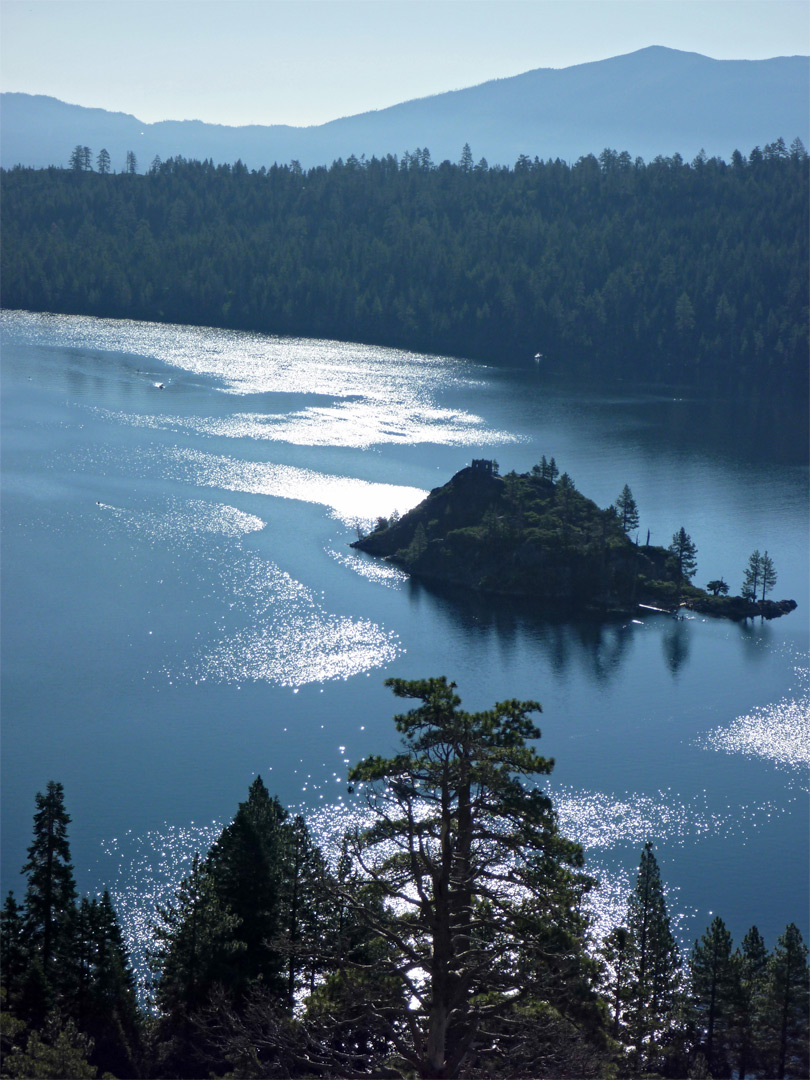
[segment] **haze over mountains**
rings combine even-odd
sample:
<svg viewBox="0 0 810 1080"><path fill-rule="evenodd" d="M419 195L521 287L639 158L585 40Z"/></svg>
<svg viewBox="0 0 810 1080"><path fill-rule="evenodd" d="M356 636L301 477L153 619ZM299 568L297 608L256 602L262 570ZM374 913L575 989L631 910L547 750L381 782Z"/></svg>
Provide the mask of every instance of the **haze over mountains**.
<svg viewBox="0 0 810 1080"><path fill-rule="evenodd" d="M2 93L0 163L4 166L66 166L74 145L88 145L95 156L102 147L109 151L114 171L123 170L127 151L136 152L140 172L147 170L155 156L212 159L217 163L241 160L250 168L298 160L305 169L354 155L381 156L428 147L434 161L458 160L463 145L469 142L475 161L484 156L490 164L513 164L521 154L572 161L607 147L647 159L679 153L688 161L701 150L727 159L735 148L745 153L780 136L789 144L796 136L810 144L810 57L781 57L765 60L715 60L698 54L653 46L626 55L561 69L542 69L305 128L282 125L231 127L190 120L144 124L134 116L64 103L52 97L19 93Z"/></svg>

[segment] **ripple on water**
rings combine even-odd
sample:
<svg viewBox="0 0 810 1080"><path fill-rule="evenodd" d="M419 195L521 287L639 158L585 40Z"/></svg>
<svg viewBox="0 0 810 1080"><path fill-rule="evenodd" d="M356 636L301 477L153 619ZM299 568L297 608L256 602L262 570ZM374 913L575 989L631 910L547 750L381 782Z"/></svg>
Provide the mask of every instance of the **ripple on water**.
<svg viewBox="0 0 810 1080"><path fill-rule="evenodd" d="M350 526L367 525L380 515L387 516L396 511L402 514L423 500L427 492L418 488L371 482L344 476L327 474L308 469L268 462L247 461L193 450L175 449L167 452L166 459L175 464L178 478L187 480L196 485L303 501L326 506L334 517Z"/></svg>
<svg viewBox="0 0 810 1080"><path fill-rule="evenodd" d="M356 619L327 612L312 590L275 565L253 553L239 553L222 570L224 587L223 608L227 609L213 644L204 645L191 659L165 669L170 679L211 680L237 684L263 680L281 686L299 687L308 683L344 679L388 664L402 652L396 633L386 631L367 618Z"/></svg>
<svg viewBox="0 0 810 1080"><path fill-rule="evenodd" d="M511 444L521 441L519 436L487 427L481 417L464 411L446 409L425 404L419 408L369 401L339 401L331 406L312 406L287 413L238 413L223 417L189 417L115 412L93 406L94 413L116 423L130 426L208 436L281 442L305 446L334 446L365 449L371 446L386 444L414 445L422 443L458 447Z"/></svg>
<svg viewBox="0 0 810 1080"><path fill-rule="evenodd" d="M330 612L309 588L274 563L241 546L242 537L265 528L262 518L227 505L196 500L167 499L161 509L99 505L102 524L115 531L122 529L151 545L160 543L174 560L173 572L188 589L208 589L208 604L194 652L167 662L160 671L171 681L242 683L267 682L286 687L343 679L385 666L403 651L397 635L371 620ZM178 551L192 548L202 540L208 553L205 564L216 577L208 585L189 569L189 560L175 556Z"/></svg>
<svg viewBox="0 0 810 1080"><path fill-rule="evenodd" d="M697 742L706 748L730 754L741 754L770 761L775 766L799 776L806 787L810 786L810 710L810 667L804 663L796 665L795 672L801 692L796 696L784 698L738 717L729 725L716 727Z"/></svg>

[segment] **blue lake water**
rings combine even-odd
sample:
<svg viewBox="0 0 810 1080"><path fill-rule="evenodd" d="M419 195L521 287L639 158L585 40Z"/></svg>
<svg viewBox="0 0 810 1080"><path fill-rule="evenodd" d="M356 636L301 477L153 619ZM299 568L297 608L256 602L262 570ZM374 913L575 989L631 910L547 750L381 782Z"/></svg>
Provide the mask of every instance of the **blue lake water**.
<svg viewBox="0 0 810 1080"><path fill-rule="evenodd" d="M619 916L645 839L654 839L679 934L688 943L719 913L737 940L756 923L771 946L790 920L808 937L808 773L810 694L808 606L808 475L806 418L657 387L572 385L561 372L517 364L500 368L345 343L282 339L207 329L4 312L2 324L2 883L20 892L36 792L52 778L64 783L79 888L111 887L137 952L155 902L232 815L257 772L286 805L304 809L325 843L352 814L345 786L346 767L368 753L395 750L394 700L382 680L445 674L455 680L467 708L484 708L503 697L536 698L543 703L541 751L557 761L550 783L564 829L586 845L589 867L603 882L594 906L602 925ZM682 524L698 546L698 584L723 575L737 592L750 551L768 549L779 573L775 597L795 597L800 609L781 620L745 624L658 616L608 623L550 621L529 608L429 589L348 548L352 539L378 515L407 509L475 457L496 457L503 471L526 469L551 454L585 494L608 506L628 482L640 507L642 537L665 545Z"/></svg>

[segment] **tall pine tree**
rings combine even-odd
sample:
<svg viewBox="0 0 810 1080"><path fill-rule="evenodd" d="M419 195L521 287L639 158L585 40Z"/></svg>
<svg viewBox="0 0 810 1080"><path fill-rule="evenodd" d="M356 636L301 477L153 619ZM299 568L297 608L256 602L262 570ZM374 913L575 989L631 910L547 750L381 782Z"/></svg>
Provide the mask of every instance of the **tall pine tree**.
<svg viewBox="0 0 810 1080"><path fill-rule="evenodd" d="M731 951L732 945L731 936L721 918L716 917L706 932L695 944L690 957L691 1000L698 1033L698 1040L713 1075L726 1075L728 1054L734 1001L734 968Z"/></svg>
<svg viewBox="0 0 810 1080"><path fill-rule="evenodd" d="M675 1039L681 988L681 972L679 952L672 932L659 870L652 843L648 840L642 852L636 884L628 902L627 926L633 936L635 952L628 996L628 1022L627 1037L632 1053L632 1060L636 1070L656 1070L664 1062L667 1048Z"/></svg>
<svg viewBox="0 0 810 1080"><path fill-rule="evenodd" d="M57 990L68 990L70 981L71 954L73 949L76 917L76 891L67 833L70 818L64 807L64 790L62 784L50 780L44 794L37 793L34 821L34 840L28 850L28 859L21 871L29 876L25 902L26 936L35 955L39 958L46 981L54 983Z"/></svg>

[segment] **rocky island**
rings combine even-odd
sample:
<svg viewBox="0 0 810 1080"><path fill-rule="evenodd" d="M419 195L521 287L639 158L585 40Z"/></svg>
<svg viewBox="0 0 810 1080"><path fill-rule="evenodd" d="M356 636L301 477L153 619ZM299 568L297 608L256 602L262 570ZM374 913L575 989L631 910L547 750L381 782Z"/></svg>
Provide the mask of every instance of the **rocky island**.
<svg viewBox="0 0 810 1080"><path fill-rule="evenodd" d="M796 608L795 600L773 601L753 595L730 597L725 581L711 582L715 595L690 583L696 568L695 548L684 529L674 535L669 548L639 543L628 535L637 529L638 515L630 490L626 486L616 505L603 509L578 491L567 473L560 475L553 458L548 463L545 458L528 473L500 475L497 461L475 460L402 517L379 518L375 529L352 544L354 548L386 559L419 578L479 592L535 600L544 607L605 615L653 608L674 613L682 606L706 614L739 619L760 615L772 619Z"/></svg>

